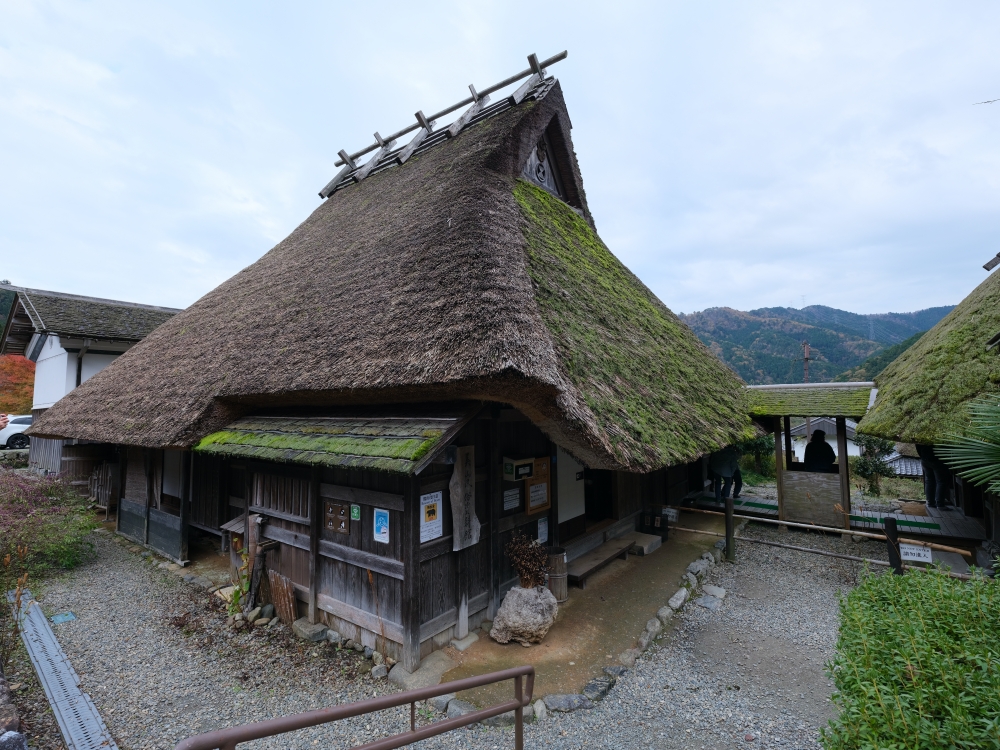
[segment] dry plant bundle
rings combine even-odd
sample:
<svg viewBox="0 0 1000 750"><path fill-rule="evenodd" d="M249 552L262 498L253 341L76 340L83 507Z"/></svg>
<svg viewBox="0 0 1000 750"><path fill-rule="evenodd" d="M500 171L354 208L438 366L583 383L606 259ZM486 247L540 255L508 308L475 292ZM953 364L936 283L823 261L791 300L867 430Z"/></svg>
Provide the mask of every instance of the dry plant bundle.
<svg viewBox="0 0 1000 750"><path fill-rule="evenodd" d="M544 585L548 556L546 549L536 541L516 531L505 549L512 566L519 576L522 588L530 588Z"/></svg>

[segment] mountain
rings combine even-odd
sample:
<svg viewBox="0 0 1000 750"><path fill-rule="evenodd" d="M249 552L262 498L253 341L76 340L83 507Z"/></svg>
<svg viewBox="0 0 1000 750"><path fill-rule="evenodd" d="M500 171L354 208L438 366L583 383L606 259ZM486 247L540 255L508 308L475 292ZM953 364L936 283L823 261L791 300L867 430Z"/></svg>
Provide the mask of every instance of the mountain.
<svg viewBox="0 0 1000 750"><path fill-rule="evenodd" d="M918 340L925 332L920 332L900 343L886 348L870 357L859 365L835 377L833 381L842 382L852 382L871 381L878 375L895 359Z"/></svg>
<svg viewBox="0 0 1000 750"><path fill-rule="evenodd" d="M910 313L891 313L864 315L823 306L811 306L804 308L763 308L746 312L725 308L715 308L680 316L710 349L750 384L803 382L803 340L810 343L810 382L828 382L887 348L903 342L934 325L953 308L937 307Z"/></svg>

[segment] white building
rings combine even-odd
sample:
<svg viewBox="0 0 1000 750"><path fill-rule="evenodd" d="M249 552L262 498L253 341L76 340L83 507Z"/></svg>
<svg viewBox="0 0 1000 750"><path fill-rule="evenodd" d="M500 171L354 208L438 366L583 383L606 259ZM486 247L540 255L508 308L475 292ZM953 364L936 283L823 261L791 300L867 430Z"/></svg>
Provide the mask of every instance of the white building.
<svg viewBox="0 0 1000 750"><path fill-rule="evenodd" d="M175 309L3 285L0 290L14 292L14 300L4 320L0 345L0 354L22 355L36 363L32 415L36 417L76 387L99 372L161 324L179 311ZM63 441L34 438L31 442L29 462L37 468L55 472L64 471Z"/></svg>
<svg viewBox="0 0 1000 750"><path fill-rule="evenodd" d="M833 448L834 454L838 454L836 440L836 423L834 418L819 417L810 419L808 424L809 434L822 429L825 433L826 442ZM805 448L809 440L807 436L807 424L804 420L801 424L791 428L792 446L796 461L803 462L804 458ZM856 431L856 420L846 419L847 448L848 456L860 456L860 450L855 441Z"/></svg>

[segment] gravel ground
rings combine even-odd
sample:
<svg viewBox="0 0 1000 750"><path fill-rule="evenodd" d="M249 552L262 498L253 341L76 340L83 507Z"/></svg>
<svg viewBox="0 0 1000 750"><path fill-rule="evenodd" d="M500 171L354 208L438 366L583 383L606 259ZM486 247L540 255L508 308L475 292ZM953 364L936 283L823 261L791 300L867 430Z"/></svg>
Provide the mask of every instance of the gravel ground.
<svg viewBox="0 0 1000 750"><path fill-rule="evenodd" d="M668 632L593 710L554 716L525 728L526 746L551 750L588 747L725 748L734 747L817 748L818 729L834 714L823 664L832 656L837 632L837 595L854 585L862 567L856 563L743 542L738 547L739 563L714 567L706 581L727 588L728 595L716 613L689 602ZM171 748L186 735L387 693L392 687L365 674L368 663L359 656L295 641L285 628L238 633L227 627L220 607L204 591L150 565L109 534L97 534L97 558L48 586L43 603L48 614L71 609L79 619L55 627L55 632L121 748ZM305 748L359 744L407 728L409 710L399 709L239 747ZM746 536L872 557L885 553L881 544L750 526ZM487 749L512 746L511 730L477 727L419 743L426 748L474 747ZM32 738L32 748L58 748L60 739L42 731Z"/></svg>

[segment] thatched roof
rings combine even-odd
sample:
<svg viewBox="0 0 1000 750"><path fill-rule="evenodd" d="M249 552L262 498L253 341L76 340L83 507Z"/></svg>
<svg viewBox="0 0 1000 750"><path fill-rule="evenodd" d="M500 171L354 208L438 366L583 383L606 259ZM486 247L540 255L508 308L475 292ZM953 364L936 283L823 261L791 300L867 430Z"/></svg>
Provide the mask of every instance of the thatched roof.
<svg viewBox="0 0 1000 750"><path fill-rule="evenodd" d="M15 297L2 326L0 338L0 354L14 354L25 355L27 346L34 334L58 335L69 338L87 338L101 341L138 342L158 326L180 311L176 309L5 285L0 285L0 290L13 292Z"/></svg>
<svg viewBox="0 0 1000 750"><path fill-rule="evenodd" d="M501 402L517 407L553 439L591 467L646 471L686 461L747 435L750 427L740 381L607 249L594 230L570 137L570 124L559 85L549 81L518 107L502 108L450 139L441 139L406 162L337 191L274 249L161 327L125 355L56 404L36 424L32 433L147 446L190 446L241 417L277 407L446 401ZM544 133L561 176L567 204L521 178L522 169Z"/></svg>
<svg viewBox="0 0 1000 750"><path fill-rule="evenodd" d="M1000 357L995 349L987 350L987 342L1000 331L1000 273L994 272L944 318L888 366L876 379L879 391L873 408L859 425L858 431L902 442L936 444L947 434L964 431L968 423L967 404L979 396L1000 392Z"/></svg>
<svg viewBox="0 0 1000 750"><path fill-rule="evenodd" d="M861 418L870 406L874 382L856 382L851 383L822 383L749 386L747 390L749 398L751 415L762 417L775 416L818 417L844 417Z"/></svg>

